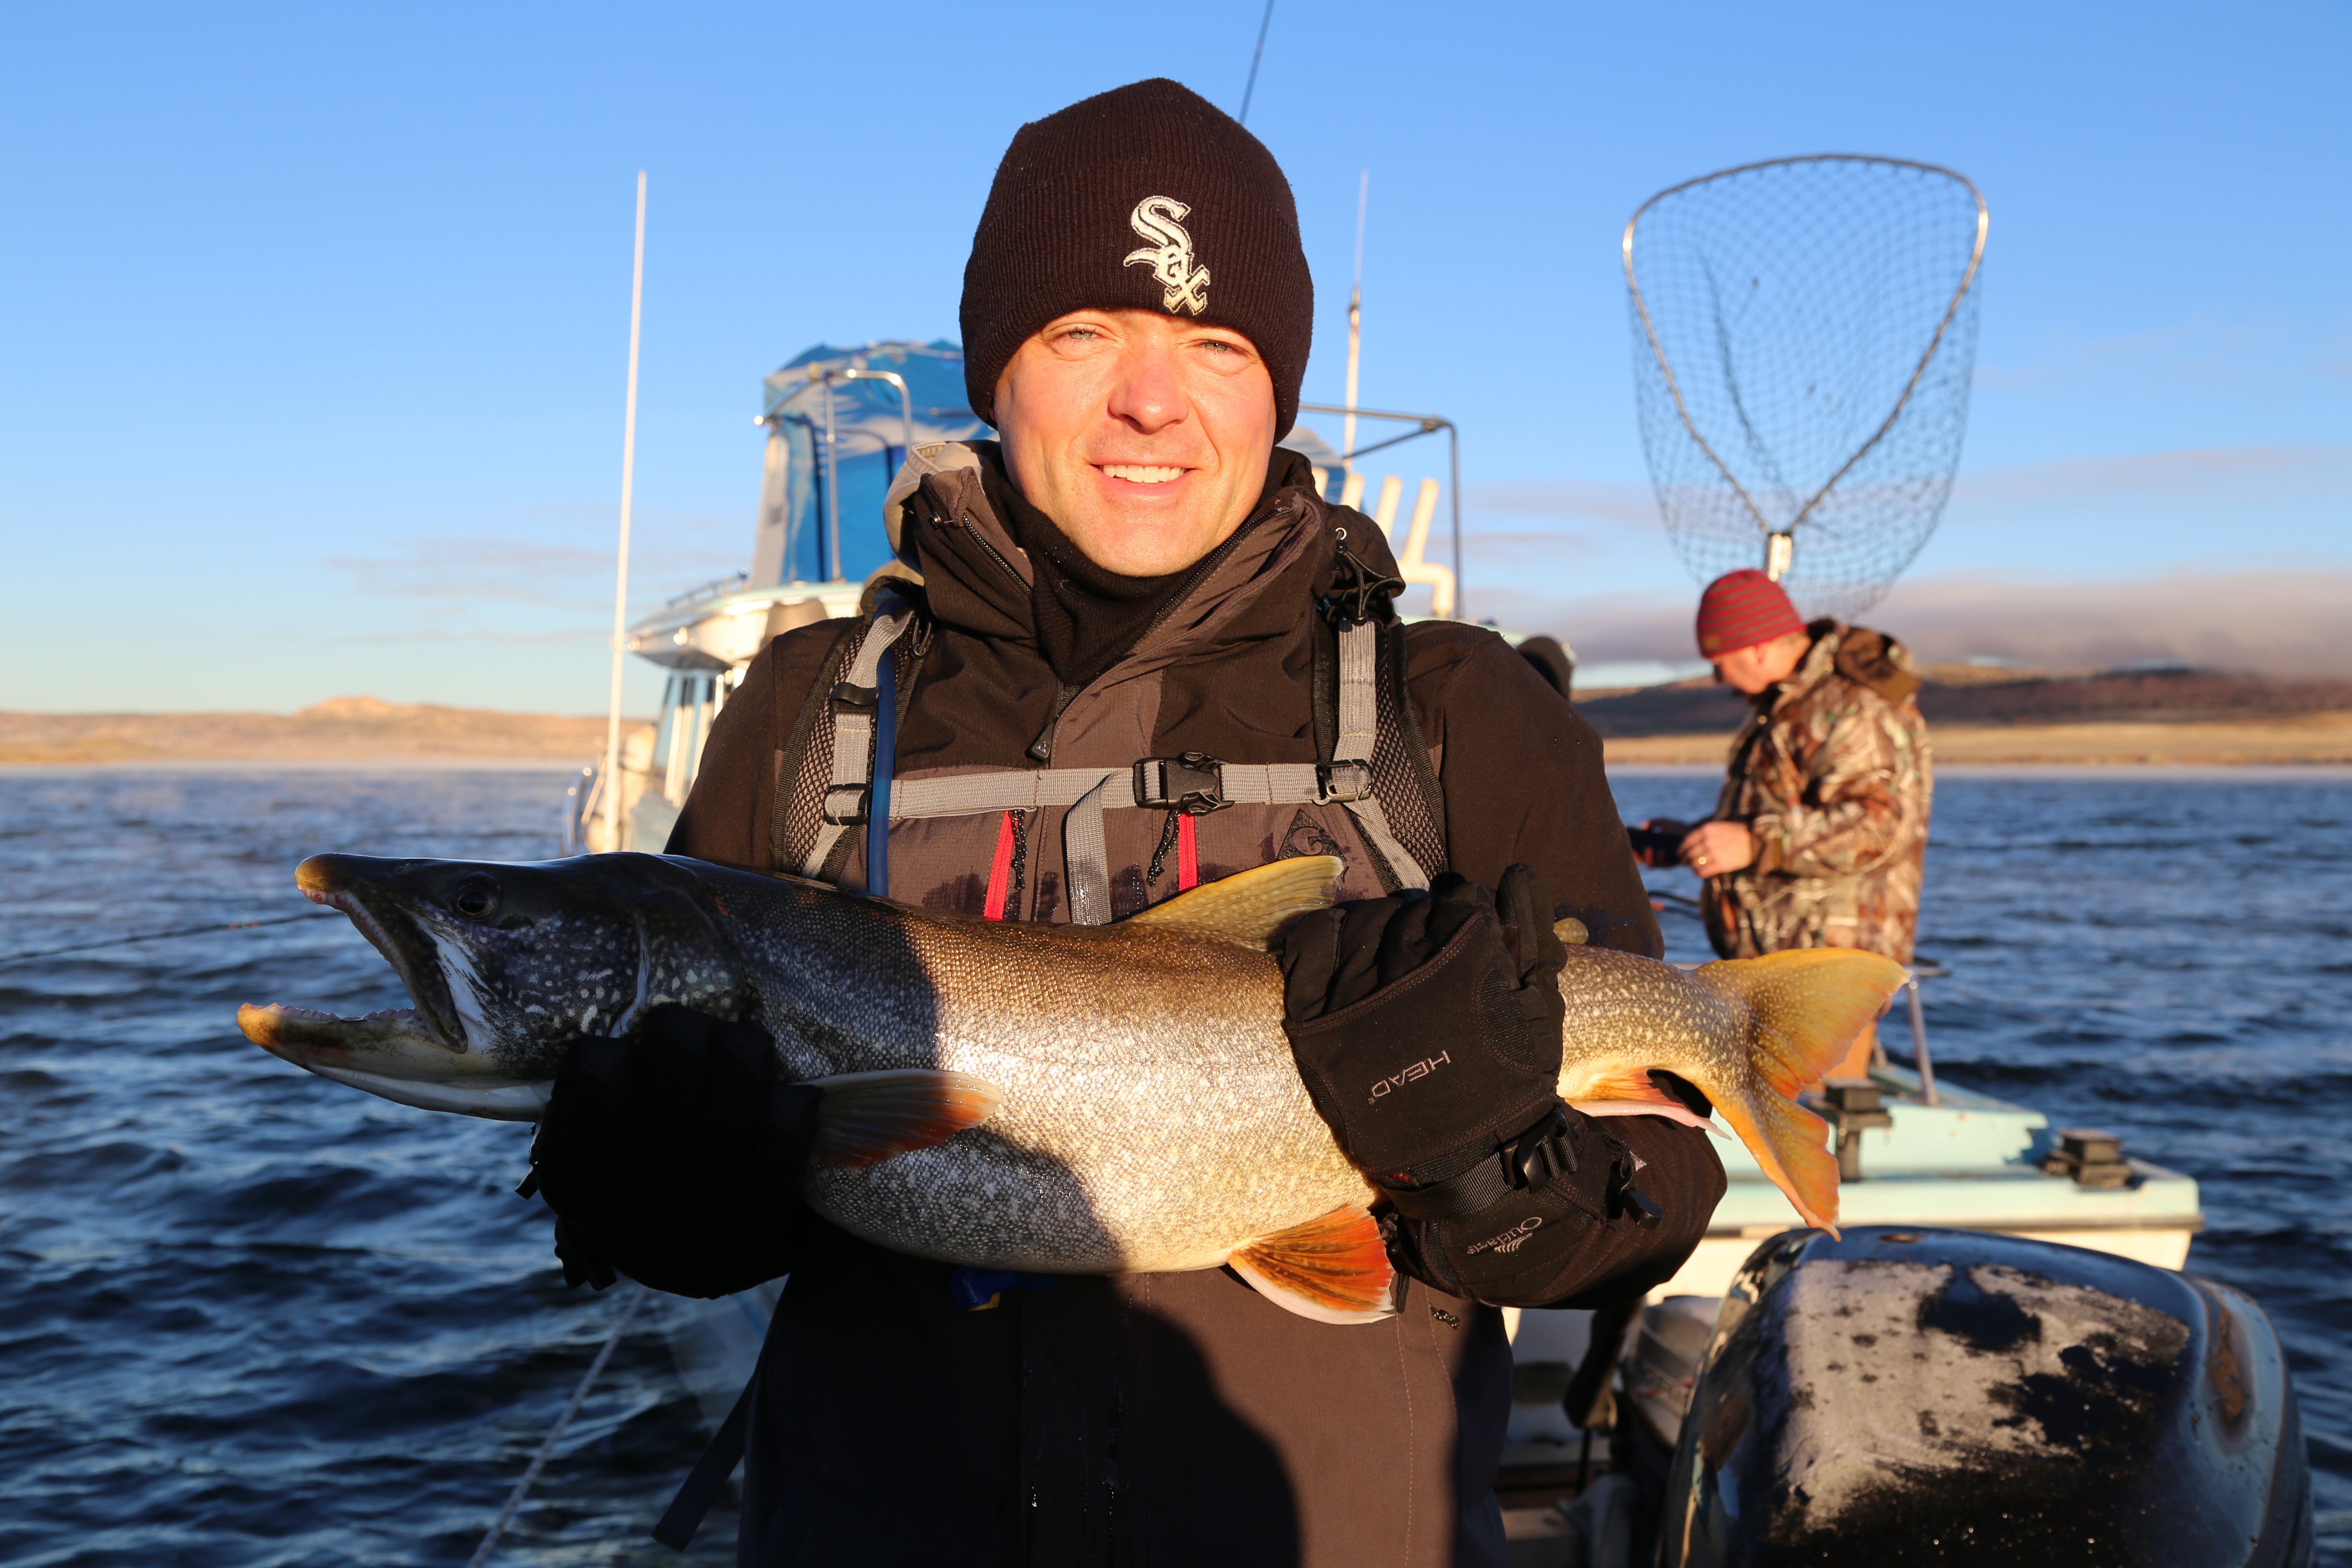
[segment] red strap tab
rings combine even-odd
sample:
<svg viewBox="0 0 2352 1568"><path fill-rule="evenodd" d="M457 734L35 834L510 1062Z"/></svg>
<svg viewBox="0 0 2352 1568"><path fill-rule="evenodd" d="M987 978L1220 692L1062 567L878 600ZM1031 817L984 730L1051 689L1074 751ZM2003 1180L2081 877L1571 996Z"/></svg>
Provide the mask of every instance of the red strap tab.
<svg viewBox="0 0 2352 1568"><path fill-rule="evenodd" d="M1015 836L1014 814L1007 810L1002 816L983 908L984 919L1000 921L1005 918L1011 869L1013 857Z"/></svg>
<svg viewBox="0 0 2352 1568"><path fill-rule="evenodd" d="M1199 880L1196 825L1197 819L1191 812L1180 815L1178 831L1178 885L1180 891L1196 887Z"/></svg>

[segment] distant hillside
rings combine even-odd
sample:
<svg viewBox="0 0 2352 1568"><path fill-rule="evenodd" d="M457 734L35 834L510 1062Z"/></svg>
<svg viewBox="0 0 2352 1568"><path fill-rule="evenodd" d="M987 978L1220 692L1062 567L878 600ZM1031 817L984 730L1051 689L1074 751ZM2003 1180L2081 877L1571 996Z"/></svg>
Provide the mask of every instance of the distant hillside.
<svg viewBox="0 0 2352 1568"><path fill-rule="evenodd" d="M2352 762L2352 680L2281 681L2200 671L2118 671L2060 677L2035 671L1990 670L1964 665L1929 667L1918 700L1938 757L1950 762L2168 763ZM1724 743L1750 712L1747 700L1727 687L1698 680L1578 700L1576 707L1608 742L1612 761L1722 761Z"/></svg>
<svg viewBox="0 0 2352 1568"><path fill-rule="evenodd" d="M0 764L168 764L176 763L444 763L576 765L593 760L604 745L607 721L601 717L517 713L425 704L394 704L369 696L336 698L293 713L65 714L0 712ZM649 726L632 720L625 725L625 735Z"/></svg>

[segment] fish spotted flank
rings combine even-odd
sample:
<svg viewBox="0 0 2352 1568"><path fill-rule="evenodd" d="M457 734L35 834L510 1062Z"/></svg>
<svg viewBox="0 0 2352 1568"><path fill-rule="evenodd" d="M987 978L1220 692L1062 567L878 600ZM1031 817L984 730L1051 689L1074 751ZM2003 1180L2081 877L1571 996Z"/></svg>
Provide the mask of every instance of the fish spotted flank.
<svg viewBox="0 0 2352 1568"><path fill-rule="evenodd" d="M856 1235L904 1254L1024 1273L1126 1273L1231 1267L1290 1310L1333 1321L1364 1321L1387 1312L1388 1267L1365 1178L1347 1162L1304 1091L1282 1025L1282 976L1267 941L1292 916L1328 902L1338 863L1325 857L1285 859L1194 890L1104 927L988 921L670 858L613 854L525 866L315 857L298 873L306 894L346 911L394 965L419 1005L406 1016L351 1021L285 1007L247 1007L239 1023L264 1048L315 1073L415 1106L532 1120L571 1042L591 1032L627 1035L648 1007L673 1003L761 1026L774 1037L784 1077L825 1087L806 1193L813 1208ZM1902 969L1876 956L1824 950L1711 966L1696 974L1606 949L1570 948L1560 982L1570 1021L1559 1087L1582 1110L1690 1116L1649 1081L1649 1068L1675 1071L1707 1093L1809 1221L1834 1223L1835 1173L1820 1122L1787 1097L1839 1054L1903 979Z"/></svg>

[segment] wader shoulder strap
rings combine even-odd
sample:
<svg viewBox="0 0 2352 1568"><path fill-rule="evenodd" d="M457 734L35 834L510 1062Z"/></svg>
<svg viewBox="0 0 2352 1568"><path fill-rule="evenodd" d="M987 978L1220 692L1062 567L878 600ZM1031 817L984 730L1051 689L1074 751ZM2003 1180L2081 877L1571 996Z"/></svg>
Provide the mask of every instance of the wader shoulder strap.
<svg viewBox="0 0 2352 1568"><path fill-rule="evenodd" d="M681 1553L688 1549L698 1528L746 1452L748 1414L753 1389L760 1380L757 1367L736 1402L651 1533L656 1541Z"/></svg>
<svg viewBox="0 0 2352 1568"><path fill-rule="evenodd" d="M1129 766L1010 770L908 781L888 779L894 759L877 750L884 658L915 622L914 612L892 601L836 652L831 688L811 692L792 752L780 760L774 820L777 866L819 880L836 880L859 826L874 839L890 822L1050 807L1064 810L1066 879L1073 923L1105 924L1113 917L1104 812L1129 807L1202 814L1232 804L1344 805L1376 859L1381 881L1393 889L1423 889L1445 863L1442 805L1403 684L1403 627L1364 621L1339 625L1335 672L1318 685L1318 732L1330 742L1330 761L1262 764L1228 763L1200 753L1142 759ZM817 730L828 731L829 752L816 752ZM800 777L819 765L830 770L824 780ZM814 816L813 826L787 817Z"/></svg>
<svg viewBox="0 0 2352 1568"><path fill-rule="evenodd" d="M826 873L849 828L866 822L876 763L875 746L882 684L878 678L881 660L915 621L915 611L895 597L886 598L866 628L844 674L826 695L833 715L831 778L820 805L822 825L798 874L816 879Z"/></svg>
<svg viewBox="0 0 2352 1568"><path fill-rule="evenodd" d="M1343 622L1338 630L1337 717L1334 763L1353 764L1364 774L1361 794L1341 797L1363 837L1385 866L1384 879L1402 889L1427 889L1429 869L1394 837L1377 789L1381 770L1381 630L1376 622ZM1398 627L1396 652L1402 654L1402 627ZM1403 705L1408 724L1410 705Z"/></svg>

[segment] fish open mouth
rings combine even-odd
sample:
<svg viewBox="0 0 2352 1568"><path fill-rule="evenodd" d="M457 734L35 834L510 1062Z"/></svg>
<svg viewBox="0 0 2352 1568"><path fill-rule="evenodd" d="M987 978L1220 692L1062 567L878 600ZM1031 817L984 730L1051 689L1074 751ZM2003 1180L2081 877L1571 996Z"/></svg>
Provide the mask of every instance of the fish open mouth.
<svg viewBox="0 0 2352 1568"><path fill-rule="evenodd" d="M457 1015L448 983L431 953L431 945L395 902L391 919L344 876L337 856L317 856L305 860L297 869L297 888L309 901L341 911L389 963L417 1005L411 1008L385 1010L357 1019L341 1019L309 1009L281 1007L240 1010L241 1026L247 1012L266 1013L285 1020L289 1045L346 1049L367 1045L389 1046L394 1038L382 1027L388 1021L405 1020L407 1027L400 1037L434 1043L445 1050L462 1054L469 1048L467 1034ZM267 1048L275 1048L247 1028L247 1037Z"/></svg>

